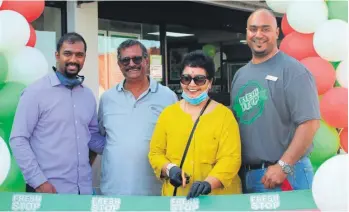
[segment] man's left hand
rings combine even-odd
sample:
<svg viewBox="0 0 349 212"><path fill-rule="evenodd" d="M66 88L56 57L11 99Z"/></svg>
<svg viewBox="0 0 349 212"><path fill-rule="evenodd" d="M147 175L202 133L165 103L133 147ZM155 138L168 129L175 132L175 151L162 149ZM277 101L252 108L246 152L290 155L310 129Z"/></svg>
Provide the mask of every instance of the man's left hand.
<svg viewBox="0 0 349 212"><path fill-rule="evenodd" d="M261 183L263 183L266 189L272 189L282 184L285 179L286 179L287 175L288 174L284 173L280 165L276 164L275 165L269 166L265 174L262 178Z"/></svg>

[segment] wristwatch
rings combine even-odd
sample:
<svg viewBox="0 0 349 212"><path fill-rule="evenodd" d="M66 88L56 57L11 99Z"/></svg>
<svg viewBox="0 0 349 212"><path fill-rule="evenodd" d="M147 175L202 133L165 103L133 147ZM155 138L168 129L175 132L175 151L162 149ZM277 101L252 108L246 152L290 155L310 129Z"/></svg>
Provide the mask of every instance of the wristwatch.
<svg viewBox="0 0 349 212"><path fill-rule="evenodd" d="M166 166L166 174L169 178L169 172L172 167L177 166L176 164L170 163Z"/></svg>
<svg viewBox="0 0 349 212"><path fill-rule="evenodd" d="M293 173L293 166L292 166L281 160L279 160L278 163L281 167L283 171L285 174L289 174Z"/></svg>

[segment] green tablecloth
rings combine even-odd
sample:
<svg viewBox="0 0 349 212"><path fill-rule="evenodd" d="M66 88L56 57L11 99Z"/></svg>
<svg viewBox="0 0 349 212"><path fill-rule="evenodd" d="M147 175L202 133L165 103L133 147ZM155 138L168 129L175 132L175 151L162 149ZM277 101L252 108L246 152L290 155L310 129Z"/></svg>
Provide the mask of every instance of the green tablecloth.
<svg viewBox="0 0 349 212"><path fill-rule="evenodd" d="M0 193L0 211L91 211L115 211L119 210L128 211L200 211L228 211L279 210L314 210L317 208L313 200L312 195L310 190L274 193L216 196L202 196L199 198L187 201L184 197L161 197L115 196L70 195L52 194L18 193L12 193L4 192Z"/></svg>

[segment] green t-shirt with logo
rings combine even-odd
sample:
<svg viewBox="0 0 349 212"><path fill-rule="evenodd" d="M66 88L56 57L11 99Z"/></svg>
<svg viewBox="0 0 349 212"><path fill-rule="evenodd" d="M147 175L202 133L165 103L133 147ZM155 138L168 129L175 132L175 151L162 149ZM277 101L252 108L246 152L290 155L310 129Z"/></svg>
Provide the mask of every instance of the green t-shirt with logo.
<svg viewBox="0 0 349 212"><path fill-rule="evenodd" d="M263 63L257 64L248 63L236 73L232 82L231 99L233 111L239 124L242 147L242 158L244 164L258 164L264 161L276 161L280 159L292 140L296 129L300 124L308 120L316 119L320 119L319 103L315 81L312 75L300 62L280 51L276 55ZM311 151L312 146L308 151Z"/></svg>

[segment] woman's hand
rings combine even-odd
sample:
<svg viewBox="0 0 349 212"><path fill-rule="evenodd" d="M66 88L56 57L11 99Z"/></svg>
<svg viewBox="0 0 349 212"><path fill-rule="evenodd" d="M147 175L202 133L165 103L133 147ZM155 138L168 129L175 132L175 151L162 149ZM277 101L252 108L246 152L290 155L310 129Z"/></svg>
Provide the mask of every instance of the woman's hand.
<svg viewBox="0 0 349 212"><path fill-rule="evenodd" d="M179 167L175 166L173 167L169 170L169 174L170 182L174 187L178 187L182 185L183 185L182 171ZM189 177L186 173L185 176L186 180L185 184L188 184L189 182Z"/></svg>
<svg viewBox="0 0 349 212"><path fill-rule="evenodd" d="M187 196L187 199L198 197L200 195L206 195L210 193L211 191L211 184L209 182L205 181L198 181L194 182L190 190L190 191Z"/></svg>

